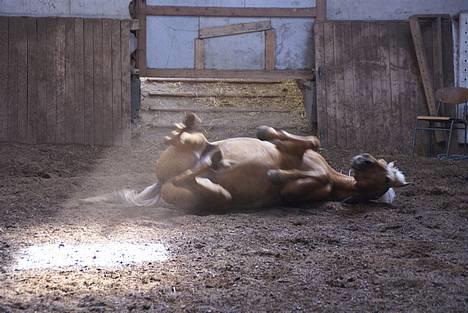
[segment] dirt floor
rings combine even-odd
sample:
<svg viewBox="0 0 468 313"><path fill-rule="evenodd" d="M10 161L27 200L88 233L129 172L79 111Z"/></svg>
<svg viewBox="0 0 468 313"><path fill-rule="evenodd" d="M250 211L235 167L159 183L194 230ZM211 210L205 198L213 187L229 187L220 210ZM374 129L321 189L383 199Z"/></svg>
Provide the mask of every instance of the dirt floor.
<svg viewBox="0 0 468 313"><path fill-rule="evenodd" d="M149 129L150 137L140 130L131 147L99 148L95 147L5 144L0 144L0 312L33 311L79 311L234 312L468 312L468 161L452 161L394 155L377 155L388 160L396 160L412 185L398 190L394 205L368 204L317 203L296 207L286 207L221 214L189 214L162 204L153 207L93 206L80 204L78 199L124 188L140 189L155 182L154 164L164 146L161 139L170 129ZM22 269L17 266L22 249L36 245L50 244L58 248L91 243L109 245L114 243L143 244L161 243L167 248L167 259L140 264L122 263L118 265L76 266L62 268ZM285 126L282 112L275 117L267 114L256 115L257 124L283 125L292 131L303 134L309 130L300 112L293 110L289 114L291 123ZM207 131L207 137L214 140L232 136L253 136L256 125L238 126L233 121L229 127L213 127ZM350 158L359 151L324 150L323 154L337 170L348 171Z"/></svg>

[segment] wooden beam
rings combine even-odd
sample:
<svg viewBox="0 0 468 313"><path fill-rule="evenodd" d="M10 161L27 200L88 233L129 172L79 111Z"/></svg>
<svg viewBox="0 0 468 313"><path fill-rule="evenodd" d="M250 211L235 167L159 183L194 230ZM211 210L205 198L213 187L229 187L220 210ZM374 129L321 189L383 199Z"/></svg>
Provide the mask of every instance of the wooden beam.
<svg viewBox="0 0 468 313"><path fill-rule="evenodd" d="M146 26L146 10L145 12L146 5L143 0L136 0L136 8L137 18L139 21L139 29L136 33L137 37L137 67L140 71L140 75L144 76L147 68L146 55L147 55L146 50L146 33L147 35Z"/></svg>
<svg viewBox="0 0 468 313"><path fill-rule="evenodd" d="M293 79L314 79L314 72L311 70L276 70L272 71L258 70L207 70L179 69L147 69L145 77L175 78L217 78L221 79L225 78L256 79L288 80Z"/></svg>
<svg viewBox="0 0 468 313"><path fill-rule="evenodd" d="M271 21L267 20L268 21L264 21L245 23L233 24L215 27L203 28L199 29L199 38L202 39L240 34L247 33L263 31L271 29Z"/></svg>
<svg viewBox="0 0 468 313"><path fill-rule="evenodd" d="M202 7L180 6L156 6L145 6L144 9L146 15L159 16L207 16L230 17L312 17L310 18L316 17L316 7L304 8L250 8L228 7Z"/></svg>
<svg viewBox="0 0 468 313"><path fill-rule="evenodd" d="M204 40L202 39L195 39L195 69L199 70L204 69L204 61L205 57L204 46Z"/></svg>
<svg viewBox="0 0 468 313"><path fill-rule="evenodd" d="M426 98L427 106L430 115L437 115L436 104L434 94L433 80L432 78L424 48L420 24L417 16L411 16L409 20L410 22L410 27L417 58ZM436 141L440 143L444 141L443 134L435 131Z"/></svg>
<svg viewBox="0 0 468 313"><path fill-rule="evenodd" d="M316 17L317 21L321 22L326 21L326 0L316 0Z"/></svg>
<svg viewBox="0 0 468 313"><path fill-rule="evenodd" d="M269 30L265 32L265 69L268 70L274 70L275 68L276 42L276 36L274 31L273 30Z"/></svg>

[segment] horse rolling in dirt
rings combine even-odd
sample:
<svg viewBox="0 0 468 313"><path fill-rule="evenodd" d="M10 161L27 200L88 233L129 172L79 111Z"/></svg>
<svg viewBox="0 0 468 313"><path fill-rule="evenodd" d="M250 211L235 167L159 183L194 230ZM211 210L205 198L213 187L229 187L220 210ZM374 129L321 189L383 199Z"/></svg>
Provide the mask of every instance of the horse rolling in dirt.
<svg viewBox="0 0 468 313"><path fill-rule="evenodd" d="M162 152L156 166L157 183L147 188L139 194L129 190L120 192L120 198L135 205L153 205L160 197L166 202L184 210L204 210L254 209L294 203L309 203L319 201L341 201L358 202L382 198L386 202L392 202L394 193L391 187L401 187L407 185L404 175L392 164L382 159L378 160L368 154L361 154L353 157L351 162L352 176L341 174L334 170L318 152L320 142L315 136L298 136L266 126L258 127L257 138L232 138L210 143L203 134L194 130L199 119L193 114L188 114L184 122L175 125L177 129L164 139L169 148ZM89 200L104 199L97 197Z"/></svg>

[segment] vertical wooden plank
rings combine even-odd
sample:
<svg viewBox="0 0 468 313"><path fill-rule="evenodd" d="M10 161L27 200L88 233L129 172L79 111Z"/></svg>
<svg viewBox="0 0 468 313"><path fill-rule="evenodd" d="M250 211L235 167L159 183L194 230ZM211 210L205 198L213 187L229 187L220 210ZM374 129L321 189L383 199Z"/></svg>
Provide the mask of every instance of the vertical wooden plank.
<svg viewBox="0 0 468 313"><path fill-rule="evenodd" d="M326 0L316 0L316 10L317 14L316 21L318 21L322 22L326 20Z"/></svg>
<svg viewBox="0 0 468 313"><path fill-rule="evenodd" d="M369 129L367 117L369 116L369 101L372 102L372 91L371 76L368 70L367 50L370 49L368 26L368 24L364 22L353 23L352 28L354 34L353 39L353 50L355 53L355 73L354 77L355 91L355 106L353 114L353 118L355 129L355 147L362 149L367 148L368 136Z"/></svg>
<svg viewBox="0 0 468 313"><path fill-rule="evenodd" d="M266 31L265 32L265 69L268 70L274 70L275 68L276 43L276 35L274 30L268 30Z"/></svg>
<svg viewBox="0 0 468 313"><path fill-rule="evenodd" d="M418 18L413 15L410 19L410 25L413 42L415 48L421 76L423 83L427 104L428 110L431 115L436 115L436 104L434 94L434 90L432 77L424 48L422 37L421 29ZM436 142L443 142L444 140L443 135L439 132L435 132Z"/></svg>
<svg viewBox="0 0 468 313"><path fill-rule="evenodd" d="M336 119L337 109L337 91L335 81L335 69L334 46L334 37L335 23L324 23L324 60L325 76L327 92L327 103L326 110L328 141L328 146L337 146L337 123Z"/></svg>
<svg viewBox="0 0 468 313"><path fill-rule="evenodd" d="M113 90L112 83L113 79L112 72L112 28L111 21L106 18L103 22L103 54L102 58L103 62L103 108L104 118L102 122L103 124L103 136L105 145L113 145L113 102Z"/></svg>
<svg viewBox="0 0 468 313"><path fill-rule="evenodd" d="M116 145L122 145L122 103L121 80L122 65L121 46L121 40L120 20L113 20L111 24L112 38L112 97L113 137L114 141L112 142Z"/></svg>
<svg viewBox="0 0 468 313"><path fill-rule="evenodd" d="M147 33L146 12L145 7L146 9L146 4L144 0L136 0L136 5L137 17L139 21L140 28L137 32L137 65L139 69L141 78L146 75L147 63L146 55L147 55L146 51L147 39L146 41Z"/></svg>
<svg viewBox="0 0 468 313"><path fill-rule="evenodd" d="M8 52L9 48L9 38L8 34L9 28L8 21L8 17L0 17L0 42L4 43L0 45L0 99L2 99L0 102L0 142L4 142L8 141L8 98L8 83L9 79L8 75L9 61L9 56Z"/></svg>
<svg viewBox="0 0 468 313"><path fill-rule="evenodd" d="M82 144L84 143L84 97L85 92L84 75L84 24L83 19L77 19L74 20L74 89L75 93L73 111L73 121L72 125L74 126L72 139L73 143Z"/></svg>
<svg viewBox="0 0 468 313"><path fill-rule="evenodd" d="M381 42L377 41L380 37L378 24L374 22L366 24L368 36L368 49L366 49L366 65L369 73L370 97L367 101L364 116L366 123L366 149L371 152L380 151L382 139L385 137L382 131L383 119L382 121L383 104L380 98L382 88L380 78L380 70L378 53Z"/></svg>
<svg viewBox="0 0 468 313"><path fill-rule="evenodd" d="M326 112L327 104L327 95L326 82L324 70L325 63L324 34L324 23L315 22L314 27L315 56L315 70L317 74L316 78L317 110L317 129L319 138L321 142L322 146L328 146L328 139L327 116Z"/></svg>
<svg viewBox="0 0 468 313"><path fill-rule="evenodd" d="M55 63L56 105L56 124L55 143L67 143L66 133L67 129L66 111L66 106L70 100L66 98L66 20L62 18L58 18L56 25L56 48L55 52L56 56Z"/></svg>
<svg viewBox="0 0 468 313"><path fill-rule="evenodd" d="M46 142L51 143L56 143L57 123L57 92L60 86L58 84L58 49L57 51L58 43L58 22L56 18L47 18L46 21L47 34L46 57L46 67L47 71L46 76L46 129Z"/></svg>
<svg viewBox="0 0 468 313"><path fill-rule="evenodd" d="M391 98L390 65L390 32L391 24L385 23L378 23L375 28L376 36L374 39L374 44L376 56L376 65L372 75L373 83L373 96L376 113L376 118L374 122L376 129L376 139L374 142L378 151L391 153L392 149L388 143L392 130L392 120L388 117L392 116Z"/></svg>
<svg viewBox="0 0 468 313"><path fill-rule="evenodd" d="M67 18L65 21L65 105L64 109L65 115L65 135L64 142L68 144L74 143L73 139L74 135L75 125L76 122L74 114L75 100L74 75L75 71L74 56L74 52L75 50L74 45L75 41L74 36L74 24L73 19Z"/></svg>
<svg viewBox="0 0 468 313"><path fill-rule="evenodd" d="M94 104L93 100L94 96L94 47L93 43L94 39L93 32L93 22L87 18L84 21L84 92L84 144L94 145Z"/></svg>
<svg viewBox="0 0 468 313"><path fill-rule="evenodd" d="M34 62L34 67L36 68L37 90L36 132L36 143L45 143L47 138L47 77L51 74L47 70L47 60L48 56L47 45L47 23L45 18L37 18L37 55Z"/></svg>
<svg viewBox="0 0 468 313"><path fill-rule="evenodd" d="M334 82L336 94L336 145L341 148L345 148L347 146L346 137L346 111L348 102L345 95L345 79L344 75L345 71L345 64L350 61L347 57L349 51L345 51L345 41L349 39L346 38L345 27L348 26L344 23L334 23L334 53L335 75Z"/></svg>
<svg viewBox="0 0 468 313"><path fill-rule="evenodd" d="M98 20L93 20L93 27L94 71L94 82L93 86L94 92L93 102L94 118L94 143L98 145L104 145L104 124L105 114L103 100L103 44L102 40L103 32L102 21Z"/></svg>
<svg viewBox="0 0 468 313"><path fill-rule="evenodd" d="M37 27L36 18L26 18L27 38L27 105L28 103L27 112L27 143L36 143L38 134L39 116L38 117L40 103L38 96L39 65L38 58L41 56L38 51Z"/></svg>
<svg viewBox="0 0 468 313"><path fill-rule="evenodd" d="M28 19L23 17L18 19L18 37L16 38L18 46L18 69L17 67L18 75L18 83L17 87L18 97L18 142L28 143L28 93L28 43L27 20Z"/></svg>
<svg viewBox="0 0 468 313"><path fill-rule="evenodd" d="M350 148L354 148L355 136L355 131L354 127L353 114L356 105L355 100L354 75L355 69L355 53L353 50L353 40L352 23L343 23L342 27L340 52L342 55L343 68L344 90L344 101L343 103L345 115L345 138L346 142L343 147Z"/></svg>
<svg viewBox="0 0 468 313"><path fill-rule="evenodd" d="M13 142L17 141L18 137L18 91L17 93L18 85L18 48L19 18L15 17L9 17L9 51L8 74L8 95L7 99L8 103L8 135L9 141Z"/></svg>
<svg viewBox="0 0 468 313"><path fill-rule="evenodd" d="M204 47L204 40L202 39L195 39L194 43L195 47L195 69L204 69L205 52Z"/></svg>
<svg viewBox="0 0 468 313"><path fill-rule="evenodd" d="M130 39L130 25L129 21L121 21L121 48L122 66L121 81L122 85L121 89L122 93L122 133L123 137L122 139L124 145L130 145L131 141L131 97L130 80L131 76L130 55L130 47L129 43Z"/></svg>

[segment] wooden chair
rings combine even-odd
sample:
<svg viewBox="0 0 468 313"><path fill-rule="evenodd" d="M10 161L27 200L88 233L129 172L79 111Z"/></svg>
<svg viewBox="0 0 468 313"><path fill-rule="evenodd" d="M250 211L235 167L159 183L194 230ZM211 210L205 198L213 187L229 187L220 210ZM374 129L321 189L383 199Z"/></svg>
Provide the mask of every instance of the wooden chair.
<svg viewBox="0 0 468 313"><path fill-rule="evenodd" d="M452 139L453 130L464 129L464 143L465 155L467 151L468 113L468 89L460 87L448 87L446 88L437 89L435 96L438 104L437 109L437 115L433 116L417 116L413 137L413 143L412 152L414 153L416 142L416 136L418 131L426 131L430 132L441 131L448 132L448 139L446 142L445 156L449 157L451 139ZM449 104L455 106L454 115L444 114ZM431 152L432 145L431 134L429 146ZM464 104L462 111L458 106L459 104Z"/></svg>

